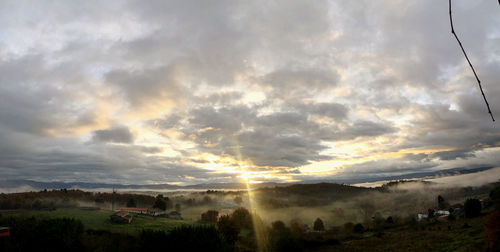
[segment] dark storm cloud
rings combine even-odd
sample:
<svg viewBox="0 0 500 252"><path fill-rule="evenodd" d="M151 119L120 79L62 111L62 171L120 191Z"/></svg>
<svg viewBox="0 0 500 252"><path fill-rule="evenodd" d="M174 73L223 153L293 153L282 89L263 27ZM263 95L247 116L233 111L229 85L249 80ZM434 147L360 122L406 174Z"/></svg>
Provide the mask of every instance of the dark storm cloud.
<svg viewBox="0 0 500 252"><path fill-rule="evenodd" d="M134 135L133 134L129 129L128 127L117 127L113 128L104 130L97 130L93 132L92 141L97 142L106 143L110 142L111 143L133 143L134 139Z"/></svg>
<svg viewBox="0 0 500 252"><path fill-rule="evenodd" d="M454 160L458 158L466 159L469 158L476 157L472 152L471 154L471 150L454 150L456 151L451 151L437 152L432 155L434 157L436 157L440 159L441 160Z"/></svg>
<svg viewBox="0 0 500 252"><path fill-rule="evenodd" d="M378 136L382 135L396 131L396 129L395 129L389 125L385 124L378 123L362 120L364 121L357 121L353 123L351 127L344 132L342 133L352 137L354 138L360 136Z"/></svg>
<svg viewBox="0 0 500 252"><path fill-rule="evenodd" d="M245 106L240 106L238 107L232 107L228 108L224 107L218 110L211 107L204 107L196 109L191 111L190 114L189 124L197 128L197 129L212 128L226 132L236 132L241 129L243 123L247 122L256 116L255 115L254 112L249 108Z"/></svg>
<svg viewBox="0 0 500 252"><path fill-rule="evenodd" d="M162 152L163 150L163 148L157 147L153 147L144 146L140 147L140 150L145 153L153 154Z"/></svg>
<svg viewBox="0 0 500 252"><path fill-rule="evenodd" d="M297 104L295 105L297 109L301 112L309 113L313 115L317 115L329 117L333 119L339 120L343 120L347 117L348 109L347 107L341 104L335 103L316 103L314 104Z"/></svg>

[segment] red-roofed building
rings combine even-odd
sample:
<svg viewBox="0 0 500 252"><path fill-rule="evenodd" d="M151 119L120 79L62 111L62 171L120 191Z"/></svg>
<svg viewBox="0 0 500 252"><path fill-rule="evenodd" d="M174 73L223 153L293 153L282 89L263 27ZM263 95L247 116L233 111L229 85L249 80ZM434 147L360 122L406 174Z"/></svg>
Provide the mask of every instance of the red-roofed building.
<svg viewBox="0 0 500 252"><path fill-rule="evenodd" d="M9 247L10 229L7 227L0 227L0 251L9 251L8 247Z"/></svg>

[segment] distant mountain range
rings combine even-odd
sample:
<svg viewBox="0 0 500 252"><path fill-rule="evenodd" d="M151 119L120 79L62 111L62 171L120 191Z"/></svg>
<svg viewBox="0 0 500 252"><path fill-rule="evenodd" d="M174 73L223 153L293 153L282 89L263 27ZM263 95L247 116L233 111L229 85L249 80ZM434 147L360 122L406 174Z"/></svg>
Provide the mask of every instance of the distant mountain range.
<svg viewBox="0 0 500 252"><path fill-rule="evenodd" d="M87 182L44 182L29 180L0 180L0 188L6 189L9 188L18 188L24 186L28 186L34 189L56 189L67 188L92 189L109 188L135 190L145 189L154 190L205 190L228 189L246 189L246 183L214 183L190 185L183 186L167 184L128 185L124 184L91 183ZM494 167L488 166L487 167L469 168L456 168L444 170L414 173L396 176L391 176L371 178L349 179L331 179L307 181L295 183L284 183L268 182L257 184L252 184L252 188L258 188L282 186L286 186L292 184L307 184L324 182L331 183L354 184L358 183L371 182L386 180L398 180L405 179L428 178L440 176L449 176L474 173L488 170Z"/></svg>

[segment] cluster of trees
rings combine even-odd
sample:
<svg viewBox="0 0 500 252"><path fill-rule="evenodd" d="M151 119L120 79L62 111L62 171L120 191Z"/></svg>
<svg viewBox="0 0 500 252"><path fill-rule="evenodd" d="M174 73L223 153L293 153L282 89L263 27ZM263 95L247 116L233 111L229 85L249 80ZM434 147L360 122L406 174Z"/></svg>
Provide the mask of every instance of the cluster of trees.
<svg viewBox="0 0 500 252"><path fill-rule="evenodd" d="M161 194L158 194L156 198L154 203L152 206L153 208L157 208L162 210L171 209L173 206L173 204L171 200L167 197L165 197Z"/></svg>
<svg viewBox="0 0 500 252"><path fill-rule="evenodd" d="M154 203L155 199L154 197L146 195L97 192L88 192L80 190L75 190L62 189L58 190L44 190L37 192L12 193L8 194L0 193L0 209L43 209L59 207L70 207L77 206L77 201L86 202L93 202L97 205L103 204L107 202L110 203L114 200L117 205L125 205L132 199L135 204L141 206L150 206Z"/></svg>
<svg viewBox="0 0 500 252"><path fill-rule="evenodd" d="M77 220L64 218L60 219L37 219L33 217L31 218L14 218L0 218L0 226L5 226L10 227L10 232L9 251L40 251L41 248L45 251L83 251L83 244L82 239L84 231L82 223Z"/></svg>
<svg viewBox="0 0 500 252"><path fill-rule="evenodd" d="M232 248L218 229L212 225L184 226L176 228L169 232L160 231L144 230L137 236L100 230L85 230L81 222L77 220L64 218L47 219L25 218L0 218L0 226L9 226L11 231L10 240L8 246L9 251L17 252L26 251L72 251L76 252L91 251L128 251L132 252L141 251L232 251Z"/></svg>
<svg viewBox="0 0 500 252"><path fill-rule="evenodd" d="M278 220L266 227L262 220L256 215L249 212L246 208L241 207L228 214L219 216L218 211L212 210L204 212L201 216L202 223L215 223L215 225L224 238L227 243L238 251L256 251L258 246L257 237L257 232L261 232L260 243L261 249L268 251L301 251L305 248L327 245L338 244L338 240L332 238L324 239L325 232L325 223L318 217L313 224L313 230L318 232L306 232L309 228L305 225L301 224L298 220L293 220L288 227L284 222Z"/></svg>
<svg viewBox="0 0 500 252"><path fill-rule="evenodd" d="M188 206L194 206L210 204L214 203L214 200L208 196L203 197L199 200L192 198L177 197L173 200L160 194L155 197L147 195L120 193L87 192L79 190L58 189L60 190L44 190L37 192L26 192L20 193L0 194L0 209L22 209L45 210L53 210L57 208L78 207L79 202L86 202L93 203L97 206L106 207L105 203L111 204L114 201L115 206L140 207L149 207L158 208L164 210L175 208L176 211L181 212L181 204Z"/></svg>
<svg viewBox="0 0 500 252"><path fill-rule="evenodd" d="M311 249L315 249L326 246L338 245L340 243L330 231L326 231L323 221L318 217L313 224L313 230L317 232L306 232L308 229L306 225L302 225L298 220L292 220L289 227L282 221L276 221L271 224L271 226L266 229L266 236L269 239L266 241L265 248L269 251L302 251Z"/></svg>
<svg viewBox="0 0 500 252"><path fill-rule="evenodd" d="M37 192L9 193L11 194L0 193L0 209L32 209L39 210L54 209L60 207L77 207L79 202L85 202L94 203L95 205L104 207L106 203L110 203L115 202L115 206L140 207L155 207L164 210L174 208L179 212L182 205L189 207L191 206L210 205L215 204L215 199L207 195L204 196L194 193L194 197L188 197L180 196L173 198L165 197L161 194L155 197L146 195L123 193L89 192L78 190L58 189L60 190L44 190Z"/></svg>

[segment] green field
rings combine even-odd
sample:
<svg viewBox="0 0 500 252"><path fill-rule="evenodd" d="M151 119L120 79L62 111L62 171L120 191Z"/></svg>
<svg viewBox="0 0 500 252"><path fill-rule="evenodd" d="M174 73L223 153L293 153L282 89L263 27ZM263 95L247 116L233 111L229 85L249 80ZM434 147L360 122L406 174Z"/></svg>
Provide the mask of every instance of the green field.
<svg viewBox="0 0 500 252"><path fill-rule="evenodd" d="M50 218L62 218L64 217L78 219L83 223L86 229L97 229L108 230L114 232L126 233L131 234L136 234L144 229L162 230L167 231L179 226L196 224L194 220L176 220L159 217L154 217L136 214L132 214L134 217L130 224L115 224L109 221L109 217L113 212L109 210L86 210L74 208L64 208L51 211L47 211L43 210L39 211L35 210L21 211L23 210L15 211L2 212L2 215L6 217L11 216L23 217Z"/></svg>

